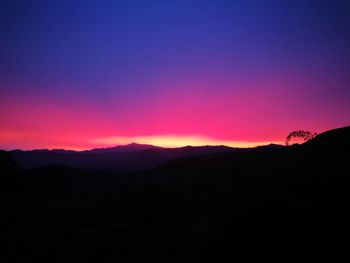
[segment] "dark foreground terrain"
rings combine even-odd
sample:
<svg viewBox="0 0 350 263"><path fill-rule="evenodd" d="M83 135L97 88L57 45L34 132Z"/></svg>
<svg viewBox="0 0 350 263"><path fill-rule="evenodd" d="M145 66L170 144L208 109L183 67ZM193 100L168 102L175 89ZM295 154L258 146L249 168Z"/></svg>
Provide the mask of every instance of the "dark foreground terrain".
<svg viewBox="0 0 350 263"><path fill-rule="evenodd" d="M331 262L349 262L349 246L350 170L350 127L325 132L305 144L281 148L267 147L199 155L172 160L154 169L141 172L100 172L64 166L48 166L25 171L18 170L11 153L0 151L1 193L0 236L5 242L1 247L0 262L221 262L317 262L322 259Z"/></svg>

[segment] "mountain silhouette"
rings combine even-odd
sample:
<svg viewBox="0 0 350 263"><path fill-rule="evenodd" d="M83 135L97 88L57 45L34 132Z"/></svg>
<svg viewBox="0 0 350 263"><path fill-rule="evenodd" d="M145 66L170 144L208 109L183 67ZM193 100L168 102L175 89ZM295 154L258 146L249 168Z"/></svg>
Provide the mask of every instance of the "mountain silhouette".
<svg viewBox="0 0 350 263"><path fill-rule="evenodd" d="M170 160L176 158L200 154L205 154L217 152L222 152L236 150L234 148L223 146L207 146L193 147L189 146L177 148L164 148L151 145L133 143L123 146L119 146L108 148L101 148L78 152L79 151L51 150L38 150L26 151L16 150L12 152L17 163L21 169L30 169L50 165L64 165L79 168L102 170L127 171L143 170L153 168L160 164Z"/></svg>
<svg viewBox="0 0 350 263"><path fill-rule="evenodd" d="M98 153L120 153L137 151L153 149L161 149L161 147L159 147L151 145L145 144L131 143L129 144L120 146L105 148L97 148L90 150L83 151L83 153L89 153L93 154Z"/></svg>
<svg viewBox="0 0 350 263"><path fill-rule="evenodd" d="M20 255L27 253L32 261L49 262L179 262L183 261L202 262L314 262L319 261L340 262L348 259L348 249L346 241L349 235L350 173L350 126L326 132L303 144L284 147L269 146L246 149L234 149L203 147L186 147L174 149L164 149L154 148L136 151L142 160L146 156L157 159L159 155L180 156L164 162L155 168L143 171L116 172L111 170L99 171L60 165L52 165L25 170L16 168L11 156L17 153L0 152L0 167L4 174L0 177L2 186L0 228L1 236L17 242L6 242L4 252L0 256L20 262Z"/></svg>

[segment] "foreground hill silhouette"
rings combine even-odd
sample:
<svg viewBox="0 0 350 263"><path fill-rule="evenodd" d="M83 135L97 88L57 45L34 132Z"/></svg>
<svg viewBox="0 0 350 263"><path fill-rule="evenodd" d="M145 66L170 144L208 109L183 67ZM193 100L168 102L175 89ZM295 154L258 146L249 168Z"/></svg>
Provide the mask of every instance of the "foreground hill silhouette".
<svg viewBox="0 0 350 263"><path fill-rule="evenodd" d="M256 261L279 262L315 262L322 259L333 262L348 261L347 239L349 235L350 175L350 126L324 133L304 144L285 147L264 147L190 156L173 160L147 171L131 172L96 171L65 166L49 166L23 171L16 168L9 153L1 152L2 189L1 216L1 236L7 240L2 256L5 260L55 262L178 262L252 262Z"/></svg>

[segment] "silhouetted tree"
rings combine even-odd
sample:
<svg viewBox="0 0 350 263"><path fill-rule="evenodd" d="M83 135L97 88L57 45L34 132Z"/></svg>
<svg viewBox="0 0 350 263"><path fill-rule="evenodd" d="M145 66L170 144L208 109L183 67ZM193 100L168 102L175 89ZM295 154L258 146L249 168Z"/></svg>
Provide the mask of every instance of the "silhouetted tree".
<svg viewBox="0 0 350 263"><path fill-rule="evenodd" d="M312 133L309 131L299 130L297 131L292 131L286 138L285 143L288 147L290 141L292 137L297 137L302 138L305 142L317 136L317 134L316 132Z"/></svg>

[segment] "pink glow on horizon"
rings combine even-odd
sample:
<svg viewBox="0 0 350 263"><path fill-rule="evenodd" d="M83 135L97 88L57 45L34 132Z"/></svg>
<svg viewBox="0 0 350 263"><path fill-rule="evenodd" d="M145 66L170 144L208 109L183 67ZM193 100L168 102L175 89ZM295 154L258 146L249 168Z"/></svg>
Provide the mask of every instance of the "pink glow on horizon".
<svg viewBox="0 0 350 263"><path fill-rule="evenodd" d="M83 94L60 94L43 94L39 96L35 94L19 97L7 93L0 106L0 148L10 149L61 148L80 150L134 142L147 143L170 147L201 144L216 145L222 144L245 147L271 143L282 143L290 131L300 129L322 132L326 130L348 125L350 109L347 103L336 103L327 97L327 90L318 90L318 95L304 87L317 84L306 78L281 75L251 80L199 81L184 80L170 85L166 82L156 84L160 87L150 91L148 96L130 95L129 99L119 100L118 93L111 93L108 100L98 103ZM219 84L221 89L216 88Z"/></svg>
<svg viewBox="0 0 350 263"><path fill-rule="evenodd" d="M234 147L246 148L270 144L271 143L281 144L282 142L278 141L272 142L256 142L234 141L229 141L217 140L212 138L201 136L188 136L166 135L159 136L155 136L133 137L115 137L99 138L92 141L97 144L101 144L105 147L117 145L123 145L128 144L132 142L143 144L147 144L170 148L188 146L202 146L209 145L213 146L224 145Z"/></svg>

